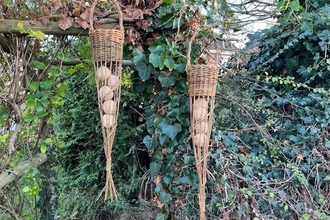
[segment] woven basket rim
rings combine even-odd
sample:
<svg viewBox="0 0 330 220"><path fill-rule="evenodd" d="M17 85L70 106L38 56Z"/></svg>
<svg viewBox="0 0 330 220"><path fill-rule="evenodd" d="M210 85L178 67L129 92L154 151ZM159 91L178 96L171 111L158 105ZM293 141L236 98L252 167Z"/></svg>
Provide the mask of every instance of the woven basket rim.
<svg viewBox="0 0 330 220"><path fill-rule="evenodd" d="M103 28L99 29L92 30L88 31L91 33L92 32L100 32L104 31L109 32L118 32L124 34L124 31L116 29L101 29Z"/></svg>
<svg viewBox="0 0 330 220"><path fill-rule="evenodd" d="M106 40L106 41L108 40L122 44L124 44L125 39L124 32L120 30L114 29L99 29L95 30L91 30L89 33L90 38L91 36L92 42L101 42Z"/></svg>
<svg viewBox="0 0 330 220"><path fill-rule="evenodd" d="M187 69L192 68L206 68L219 70L219 68L213 65L203 64L190 64L192 65L188 65L187 68Z"/></svg>

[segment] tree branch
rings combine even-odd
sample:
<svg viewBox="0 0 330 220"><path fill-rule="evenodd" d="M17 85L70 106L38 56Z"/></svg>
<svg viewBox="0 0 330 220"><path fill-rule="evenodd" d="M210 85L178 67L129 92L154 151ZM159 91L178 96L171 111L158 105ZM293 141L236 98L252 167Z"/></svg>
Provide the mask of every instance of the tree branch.
<svg viewBox="0 0 330 220"><path fill-rule="evenodd" d="M34 31L40 31L48 35L64 36L67 35L78 35L87 36L89 30L85 30L79 26L75 25L70 28L66 30L63 30L59 27L57 22L50 22L50 24L46 26L41 22L39 21L35 23L37 24L32 25L28 22L30 21L22 20L16 20L4 19L0 19L0 33L6 34L11 33L20 34L19 30L13 28L13 26L17 25L17 23L21 22L24 24L24 28L26 29L30 29ZM103 24L102 23L102 28L107 29L112 29L118 26L118 22L115 23Z"/></svg>
<svg viewBox="0 0 330 220"><path fill-rule="evenodd" d="M10 183L24 175L27 172L31 169L37 167L47 161L47 155L45 154L40 153L34 157L24 162L13 169L12 170L8 170L0 174L0 190L4 188Z"/></svg>

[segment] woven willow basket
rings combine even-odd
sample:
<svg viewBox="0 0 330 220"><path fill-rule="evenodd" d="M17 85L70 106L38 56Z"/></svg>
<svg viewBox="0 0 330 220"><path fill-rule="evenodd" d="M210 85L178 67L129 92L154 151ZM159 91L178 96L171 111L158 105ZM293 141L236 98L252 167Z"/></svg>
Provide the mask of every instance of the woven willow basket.
<svg viewBox="0 0 330 220"><path fill-rule="evenodd" d="M215 97L219 69L213 66L201 65L187 65L188 88L190 104L191 135L197 171L199 182L199 192L200 220L206 220L206 196L205 187L207 179L207 158L212 126L212 121Z"/></svg>
<svg viewBox="0 0 330 220"><path fill-rule="evenodd" d="M89 33L91 40L93 58L95 73L96 84L98 93L98 103L102 128L102 132L104 143L104 149L106 157L106 182L104 190L105 190L105 199L110 196L111 200L116 199L117 201L117 192L113 181L111 169L112 165L111 155L117 124L119 108L121 88L120 84L122 77L122 61L123 53L124 33L122 23L122 19L120 19L120 30L112 29L102 29L94 30L92 25ZM95 10L96 0L93 4L91 11ZM114 1L117 11L120 10L119 6Z"/></svg>
<svg viewBox="0 0 330 220"><path fill-rule="evenodd" d="M112 62L122 62L122 54L124 39L124 35L123 31L114 29L99 29L97 30L91 30L89 34L90 34L92 46L93 58L94 62L98 62L102 63L111 61Z"/></svg>
<svg viewBox="0 0 330 220"><path fill-rule="evenodd" d="M203 65L190 65L187 67L188 83L188 88L189 96L210 96L214 97L216 92L216 88L218 77L218 72L219 72L218 68L217 68L213 66Z"/></svg>

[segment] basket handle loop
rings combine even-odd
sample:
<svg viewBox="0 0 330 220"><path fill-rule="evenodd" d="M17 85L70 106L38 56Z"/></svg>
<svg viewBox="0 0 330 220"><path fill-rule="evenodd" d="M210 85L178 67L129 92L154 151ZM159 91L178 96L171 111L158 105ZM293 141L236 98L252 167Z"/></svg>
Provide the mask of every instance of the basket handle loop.
<svg viewBox="0 0 330 220"><path fill-rule="evenodd" d="M91 7L90 12L90 31L93 31L94 29L93 22L94 14L94 10L96 6L97 2L97 0L94 0L94 1Z"/></svg>
<svg viewBox="0 0 330 220"><path fill-rule="evenodd" d="M124 31L123 20L122 10L121 9L119 5L117 0L110 0L114 6L119 15L119 26L121 31ZM94 11L95 8L97 3L97 0L94 0L94 1L91 7L90 12L90 30L93 31L94 29L93 25Z"/></svg>
<svg viewBox="0 0 330 220"><path fill-rule="evenodd" d="M199 32L199 30L195 30L193 34L189 41L187 53L187 59L186 72L189 65L190 67L191 63L191 58L190 54L191 56L191 51L192 43L196 37Z"/></svg>
<svg viewBox="0 0 330 220"><path fill-rule="evenodd" d="M122 10L121 9L117 0L110 0L114 6L119 15L119 23L120 31L124 31L123 20Z"/></svg>
<svg viewBox="0 0 330 220"><path fill-rule="evenodd" d="M192 36L189 41L188 46L187 53L187 57L186 72L187 70L189 65L190 67L191 63L191 51L192 43L195 39L200 30L198 29L196 30L195 30ZM219 49L217 41L215 41L215 46L216 50L215 59L216 66L218 66L219 62Z"/></svg>

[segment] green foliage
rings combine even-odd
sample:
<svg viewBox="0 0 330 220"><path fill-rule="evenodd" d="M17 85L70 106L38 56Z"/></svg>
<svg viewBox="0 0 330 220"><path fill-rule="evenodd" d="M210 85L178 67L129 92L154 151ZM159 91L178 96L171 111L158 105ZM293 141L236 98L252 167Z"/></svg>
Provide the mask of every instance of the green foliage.
<svg viewBox="0 0 330 220"><path fill-rule="evenodd" d="M45 39L45 34L43 32L39 31L34 31L30 29L26 30L24 27L24 23L23 22L19 22L12 28L14 28L20 31L21 34L28 34L28 36L34 39L36 39L42 41Z"/></svg>
<svg viewBox="0 0 330 220"><path fill-rule="evenodd" d="M102 192L105 184L105 168L106 162L104 153L99 111L97 99L97 91L94 76L88 73L95 71L90 60L86 60L86 63L69 68L67 72L73 74L67 82L68 86L64 99L64 104L56 109L57 116L55 120L54 127L56 136L64 143L60 150L58 157L60 164L59 174L57 182L59 186L59 207L57 211L59 215L67 217L74 215L78 218L85 218L92 219L97 217L102 210L113 209L112 214L114 215L131 205L126 202L138 196L143 174L147 169L141 165L138 156L141 142L140 138L144 131L144 125L138 122L137 113L140 102L136 95L131 93L131 82L129 76L129 70L125 69L123 76L121 101L120 108L120 114L118 120L118 125L112 154L113 172L114 181L121 198L119 202L111 203L109 201L103 202L103 196ZM84 44L77 42L77 53L84 53L84 56L91 56L86 51L86 45L90 46L89 40L83 39Z"/></svg>
<svg viewBox="0 0 330 220"><path fill-rule="evenodd" d="M31 67L39 71L46 71L47 77L29 84L23 116L25 122L36 125L40 120L47 119L53 126L55 137L41 139L36 150L53 154L53 145L57 145L58 173L58 214L64 218L94 219L104 211L111 210L107 217L115 218L115 214L130 207L131 197L137 197L144 185L152 184L152 194L148 197L155 199L161 209L156 219L177 219L196 218L198 183L190 137L189 104L185 69L187 46L193 30L202 24L213 23L218 17L222 23L221 33L231 28L240 29L225 1L196 1L174 2L167 0L149 18L153 23L141 36L141 42L136 42L137 48L126 47L125 54L130 54L133 64L132 71L124 69L120 113L113 152L113 174L115 183L120 195L120 200L114 203L101 201L99 196L104 186L105 159L101 134L97 97L90 51L90 43L88 39L73 40L68 50L57 55L57 59L64 61L69 59L71 55L78 55L83 62L73 67L49 67L46 62L34 61ZM222 79L218 89L209 159L207 190L207 215L209 219L251 219L256 216L261 219L326 219L330 216L328 200L330 175L328 165L330 141L328 128L330 113L328 64L329 26L330 10L325 1L282 0L278 7L278 23L272 28L250 36L251 41L247 48L247 55L252 47L258 51L247 57L239 75ZM44 167L45 178L36 182L28 181L30 176L21 179L23 195L48 200L46 188L41 187L55 175L49 172L52 168ZM207 30L202 32L192 49L192 61L199 58L211 33ZM38 32L30 32L18 23L18 29L36 39L42 39ZM0 122L5 122L8 116L0 105ZM139 155L141 151L151 156L142 164ZM8 140L8 135L0 135L0 144ZM39 202L38 207L43 210L42 217L46 218L45 207ZM32 135L25 129L25 136ZM47 55L46 48L41 54ZM51 110L56 105L56 111Z"/></svg>
<svg viewBox="0 0 330 220"><path fill-rule="evenodd" d="M234 190L234 185L241 188L240 193L235 193L235 202L228 196L219 195L219 199L225 204L231 206L230 210L234 210L233 214L241 218L248 215L248 207L238 201L241 196L252 201L253 206L258 213L265 218L274 217L282 219L326 219L330 216L328 203L323 200L323 194L329 194L329 183L324 179L329 175L329 171L326 167L329 151L328 140L329 112L330 108L329 91L328 57L327 53L329 40L327 26L330 11L328 5L323 5L321 0L318 5L308 2L284 1L288 3L275 26L250 36L250 42L246 50L253 48L258 50L246 59L246 63L242 67L241 73L234 77L223 80L218 105L221 111L217 111L217 121L214 138L218 143L221 151L216 150L212 155L220 161L215 161L213 166L220 167L222 171L217 174L220 181L226 184L227 188L222 188L223 195L227 195L229 190ZM307 7L302 11L301 6Z"/></svg>
<svg viewBox="0 0 330 220"><path fill-rule="evenodd" d="M95 210L89 213L90 217L94 215L99 205L95 200L101 187L101 178L103 174L103 164L104 158L103 154L101 130L97 102L96 87L86 80L86 68L76 67L74 71L75 75L70 78L68 82L68 88L64 100L64 105L56 109L57 115L54 126L55 132L58 138L65 143L60 149L60 154L58 159L60 162L60 169L58 178L59 192L59 202L60 206L58 211L61 215L66 214L71 215L76 211L80 212L78 216L83 216L87 214L87 210Z"/></svg>

